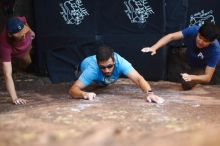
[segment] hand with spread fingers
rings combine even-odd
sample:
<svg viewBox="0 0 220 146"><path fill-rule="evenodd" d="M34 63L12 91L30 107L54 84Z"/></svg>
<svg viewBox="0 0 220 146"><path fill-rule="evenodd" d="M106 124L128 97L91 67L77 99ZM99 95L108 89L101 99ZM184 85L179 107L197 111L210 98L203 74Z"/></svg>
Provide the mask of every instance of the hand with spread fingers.
<svg viewBox="0 0 220 146"><path fill-rule="evenodd" d="M165 100L162 98L156 95L152 92L149 92L147 96L146 97L147 102L160 104L164 103Z"/></svg>
<svg viewBox="0 0 220 146"><path fill-rule="evenodd" d="M155 50L150 47L145 47L141 50L144 54L145 53L151 52L151 55L155 55L156 54L156 50Z"/></svg>
<svg viewBox="0 0 220 146"><path fill-rule="evenodd" d="M24 104L28 103L27 102L27 100L21 98L17 98L13 100L13 103L17 105Z"/></svg>
<svg viewBox="0 0 220 146"><path fill-rule="evenodd" d="M89 100L94 100L96 96L96 94L92 92L86 92L83 96L84 99Z"/></svg>

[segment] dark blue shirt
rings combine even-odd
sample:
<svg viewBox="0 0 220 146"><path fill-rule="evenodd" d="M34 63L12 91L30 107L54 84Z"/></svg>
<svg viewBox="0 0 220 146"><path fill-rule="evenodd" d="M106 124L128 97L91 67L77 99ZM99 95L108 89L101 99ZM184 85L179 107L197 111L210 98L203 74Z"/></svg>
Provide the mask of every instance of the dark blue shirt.
<svg viewBox="0 0 220 146"><path fill-rule="evenodd" d="M187 48L186 54L187 56L188 63L193 67L204 67L208 66L214 68L215 68L218 63L220 59L220 46L218 40L214 40L208 47L200 49L197 48L196 43L196 38L199 28L200 27L195 25L182 30L182 33L184 37L184 43L186 44Z"/></svg>

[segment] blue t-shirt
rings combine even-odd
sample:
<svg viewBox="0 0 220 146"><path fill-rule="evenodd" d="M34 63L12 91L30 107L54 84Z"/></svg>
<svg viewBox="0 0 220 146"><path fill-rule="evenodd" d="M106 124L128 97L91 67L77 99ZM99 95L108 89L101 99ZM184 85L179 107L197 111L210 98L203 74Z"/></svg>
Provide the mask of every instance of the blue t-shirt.
<svg viewBox="0 0 220 146"><path fill-rule="evenodd" d="M208 66L214 68L215 68L219 61L220 57L220 46L218 40L214 40L208 47L200 49L197 48L196 43L196 38L199 28L199 26L195 26L189 27L181 31L184 37L184 42L187 46L187 50L186 53L189 64L193 67L204 67Z"/></svg>
<svg viewBox="0 0 220 146"><path fill-rule="evenodd" d="M81 71L82 73L79 78L80 81L86 86L90 85L93 82L97 83L99 85L107 85L112 83L116 81L122 74L126 76L134 69L130 63L118 54L116 53L114 53L115 64L114 67L112 74L110 77L105 77L99 67L97 63L96 57L95 55L85 58L82 62L80 68L81 66Z"/></svg>

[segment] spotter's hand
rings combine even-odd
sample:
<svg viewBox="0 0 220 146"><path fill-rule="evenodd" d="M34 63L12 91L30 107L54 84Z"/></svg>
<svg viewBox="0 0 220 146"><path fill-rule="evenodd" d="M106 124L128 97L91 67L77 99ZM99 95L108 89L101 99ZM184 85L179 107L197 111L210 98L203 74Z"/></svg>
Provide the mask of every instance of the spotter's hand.
<svg viewBox="0 0 220 146"><path fill-rule="evenodd" d="M181 73L182 78L183 80L188 82L191 81L192 81L191 75L190 75L186 73Z"/></svg>
<svg viewBox="0 0 220 146"><path fill-rule="evenodd" d="M141 50L144 54L145 53L151 52L151 55L155 55L156 53L157 52L150 47L145 47Z"/></svg>

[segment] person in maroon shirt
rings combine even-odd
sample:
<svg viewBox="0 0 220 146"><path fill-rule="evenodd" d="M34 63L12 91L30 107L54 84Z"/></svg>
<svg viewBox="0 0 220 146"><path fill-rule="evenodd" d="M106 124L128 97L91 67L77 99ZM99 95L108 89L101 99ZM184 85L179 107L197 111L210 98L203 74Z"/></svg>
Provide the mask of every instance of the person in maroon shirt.
<svg viewBox="0 0 220 146"><path fill-rule="evenodd" d="M12 76L12 58L17 58L22 66L20 67L24 68L28 66L31 62L30 53L30 51L32 47L32 40L34 39L35 35L35 34L28 25L25 17L11 17L7 22L1 34L0 35L0 60L2 63L3 72L7 90L12 98L12 102L17 105L18 104L26 104L27 100L20 98L19 99L16 93L14 82Z"/></svg>

